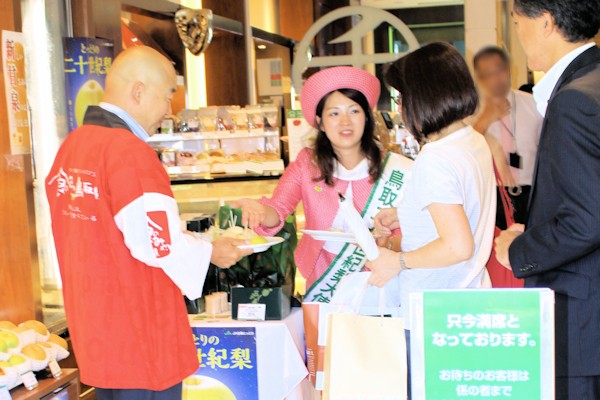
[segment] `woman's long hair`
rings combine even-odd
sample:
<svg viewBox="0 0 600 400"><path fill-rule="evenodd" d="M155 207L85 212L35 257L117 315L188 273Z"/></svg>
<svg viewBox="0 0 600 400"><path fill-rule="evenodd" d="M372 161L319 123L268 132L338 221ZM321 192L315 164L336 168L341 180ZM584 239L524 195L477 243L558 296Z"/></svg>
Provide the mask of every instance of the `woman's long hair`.
<svg viewBox="0 0 600 400"><path fill-rule="evenodd" d="M372 182L376 182L381 175L383 167L382 164L382 152L378 142L374 136L375 127L373 115L366 97L359 91L352 89L340 89L336 91L347 97L360 105L365 114L365 126L361 141L361 150L367 159L369 164L369 174ZM314 180L317 181L323 180L327 185L332 186L334 185L333 175L335 167L335 160L339 161L330 141L325 132L319 127L319 131L314 144L314 159L322 175ZM322 115L325 103L333 91L322 98L317 106L316 115L322 120Z"/></svg>

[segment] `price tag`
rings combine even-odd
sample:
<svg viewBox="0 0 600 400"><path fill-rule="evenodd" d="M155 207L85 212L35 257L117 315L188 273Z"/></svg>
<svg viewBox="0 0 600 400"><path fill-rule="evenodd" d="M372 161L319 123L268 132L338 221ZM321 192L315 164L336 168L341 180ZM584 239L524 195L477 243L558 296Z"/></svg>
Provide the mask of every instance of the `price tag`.
<svg viewBox="0 0 600 400"><path fill-rule="evenodd" d="M237 318L238 320L253 321L264 321L266 314L266 304L238 304L238 309Z"/></svg>
<svg viewBox="0 0 600 400"><path fill-rule="evenodd" d="M23 385L29 390L31 390L38 386L38 382L33 372L29 371L21 375L22 381L23 381Z"/></svg>
<svg viewBox="0 0 600 400"><path fill-rule="evenodd" d="M53 377L58 378L62 373L62 371L59 365L56 361L57 360L52 359L49 363L49 368Z"/></svg>
<svg viewBox="0 0 600 400"><path fill-rule="evenodd" d="M10 393L7 387L5 386L0 386L0 400L12 400Z"/></svg>

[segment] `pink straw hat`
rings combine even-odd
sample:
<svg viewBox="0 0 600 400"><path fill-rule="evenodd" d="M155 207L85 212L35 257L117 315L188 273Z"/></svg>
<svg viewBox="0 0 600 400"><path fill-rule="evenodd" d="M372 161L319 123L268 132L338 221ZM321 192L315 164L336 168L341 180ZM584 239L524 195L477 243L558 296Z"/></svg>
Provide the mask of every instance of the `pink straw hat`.
<svg viewBox="0 0 600 400"><path fill-rule="evenodd" d="M378 79L367 71L355 67L343 66L324 69L311 76L305 83L301 92L300 99L303 115L306 120L311 126L316 127L316 123L315 119L317 106L323 97L332 92L341 89L353 89L362 93L366 98L372 110L375 106L380 96L380 83Z"/></svg>

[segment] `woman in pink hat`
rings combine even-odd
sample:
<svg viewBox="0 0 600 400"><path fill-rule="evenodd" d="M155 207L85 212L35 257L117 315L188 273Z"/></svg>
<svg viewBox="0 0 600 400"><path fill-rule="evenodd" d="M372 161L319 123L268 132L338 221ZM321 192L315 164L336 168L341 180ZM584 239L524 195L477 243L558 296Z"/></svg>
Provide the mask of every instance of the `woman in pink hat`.
<svg viewBox="0 0 600 400"><path fill-rule="evenodd" d="M282 228L285 218L295 210L299 202L303 202L306 218L306 229L348 231L339 212L339 193L350 199L370 227L379 209L397 205L406 174L411 167L412 161L399 155L384 152L374 135L374 122L372 110L378 100L380 92L380 81L367 71L352 67L333 67L321 71L311 76L304 85L300 99L304 117L318 132L312 147L303 149L286 170L271 198L264 198L259 201L247 199L239 201L243 214L242 221L261 235L273 235ZM329 241L318 241L304 234L295 252L295 259L301 273L307 280L307 291L304 301L329 302L341 278L349 273L362 270L366 261L364 253L356 245Z"/></svg>

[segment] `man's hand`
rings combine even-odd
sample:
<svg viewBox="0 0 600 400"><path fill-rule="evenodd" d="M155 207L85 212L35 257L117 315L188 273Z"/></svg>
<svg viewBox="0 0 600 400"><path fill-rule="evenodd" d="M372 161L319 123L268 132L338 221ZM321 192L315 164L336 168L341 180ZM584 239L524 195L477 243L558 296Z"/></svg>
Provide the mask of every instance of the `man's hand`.
<svg viewBox="0 0 600 400"><path fill-rule="evenodd" d="M490 125L494 123L510 113L510 109L511 107L509 101L505 98L496 98L490 97L486 99L484 107L477 120L473 125L473 127L478 133L485 134L488 130Z"/></svg>
<svg viewBox="0 0 600 400"><path fill-rule="evenodd" d="M516 228L519 228L519 224L515 224L508 229L510 230L502 231L501 233L495 240L495 245L496 257L499 262L505 267L512 270L510 263L509 254L509 250L510 246L515 239L523 233ZM513 226L515 229L513 230Z"/></svg>
<svg viewBox="0 0 600 400"><path fill-rule="evenodd" d="M379 213L375 216L374 220L375 234L378 237L387 237L391 236L393 230L398 229L400 226L397 214L397 208L387 208L379 211Z"/></svg>
<svg viewBox="0 0 600 400"><path fill-rule="evenodd" d="M505 98L490 98L492 97L486 99L485 106L482 115L486 117L490 123L492 123L499 120L510 113L511 106L509 101Z"/></svg>
<svg viewBox="0 0 600 400"><path fill-rule="evenodd" d="M368 282L371 285L382 288L389 281L401 272L402 269L400 265L400 253L383 248L379 248L380 254L377 259L366 263L366 267L370 269L371 273Z"/></svg>
<svg viewBox="0 0 600 400"><path fill-rule="evenodd" d="M211 258L211 262L221 268L225 269L229 268L239 261L243 257L252 254L253 250L249 249L243 250L238 248L237 246L249 244L245 241L224 237L220 237L212 242L213 248Z"/></svg>
<svg viewBox="0 0 600 400"><path fill-rule="evenodd" d="M242 212L242 225L247 226L253 229L257 227L263 223L267 215L267 211L265 206L258 201L253 199L240 199L231 206L237 208L241 208Z"/></svg>

